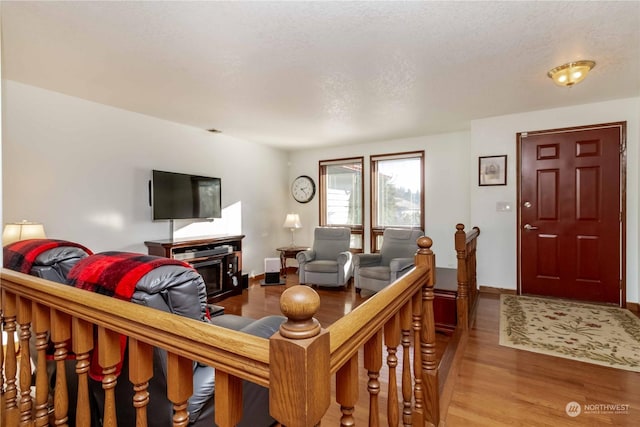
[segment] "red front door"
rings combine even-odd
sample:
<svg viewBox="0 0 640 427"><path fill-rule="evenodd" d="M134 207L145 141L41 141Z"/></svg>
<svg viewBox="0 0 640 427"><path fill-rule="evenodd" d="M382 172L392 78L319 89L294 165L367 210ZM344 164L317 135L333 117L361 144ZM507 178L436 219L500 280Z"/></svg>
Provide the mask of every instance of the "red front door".
<svg viewBox="0 0 640 427"><path fill-rule="evenodd" d="M623 150L624 123L611 124L570 129L533 132L518 134L520 182L519 193L519 249L520 293L569 298L578 300L621 304L621 276L623 213L621 186L621 154Z"/></svg>

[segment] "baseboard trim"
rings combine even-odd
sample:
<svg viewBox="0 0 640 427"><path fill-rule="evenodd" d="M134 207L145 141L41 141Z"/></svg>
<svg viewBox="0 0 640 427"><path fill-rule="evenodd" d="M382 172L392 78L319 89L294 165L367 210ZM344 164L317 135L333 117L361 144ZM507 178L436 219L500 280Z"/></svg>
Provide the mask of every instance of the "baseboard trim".
<svg viewBox="0 0 640 427"><path fill-rule="evenodd" d="M640 304L635 302L626 302L626 308L631 311L638 313L640 313Z"/></svg>
<svg viewBox="0 0 640 427"><path fill-rule="evenodd" d="M492 287L480 285L479 288L479 292L487 294L509 294L514 295L518 292L514 289L509 289Z"/></svg>

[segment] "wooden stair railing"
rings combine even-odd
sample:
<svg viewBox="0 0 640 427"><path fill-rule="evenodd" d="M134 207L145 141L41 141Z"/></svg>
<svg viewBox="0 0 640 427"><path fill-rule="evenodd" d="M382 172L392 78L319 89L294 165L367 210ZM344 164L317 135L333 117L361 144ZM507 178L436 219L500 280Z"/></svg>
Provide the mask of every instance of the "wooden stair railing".
<svg viewBox="0 0 640 427"><path fill-rule="evenodd" d="M415 267L409 273L371 297L352 312L335 322L328 328L331 344L331 373L336 375L336 398L342 410L341 426L353 425L354 404L358 398L358 350L363 347L365 368L369 377L368 389L370 396L369 425L379 425L380 411L378 407L380 383L378 379L382 361L382 348L383 340L388 349L387 362L390 368L388 403L386 410L389 425L397 425L399 406L396 399L402 394L402 421L404 425L438 425L440 420L438 365L435 352L435 327L433 309L435 274L435 256L431 250L432 242L429 237L421 237L418 241L419 250L416 255ZM402 383L399 391L395 381L394 368L397 364L397 346L402 343L403 362ZM410 361L411 336L417 345L413 347L413 367Z"/></svg>
<svg viewBox="0 0 640 427"><path fill-rule="evenodd" d="M168 396L175 408L174 426L187 425L186 402L192 391L192 361L196 360L216 368L216 386L218 391L228 389L224 398L216 399L216 423L222 427L231 427L237 423L242 388L235 387L244 379L269 387L269 340L211 325L191 319L63 285L9 270L3 268L1 276L4 329L8 334L4 371L5 375L4 404L2 415L5 419L2 425L13 426L25 423L31 418L31 400L28 396L31 380L30 363L20 363L20 374L17 376L17 352L13 343L16 331L20 331L20 360L30 360L29 348L30 330L35 332L39 350L38 363L42 363L48 333L55 347L56 373L54 416L56 425L65 425L70 404L66 390L64 357L72 350L77 356L76 370L79 380L77 416L84 421L89 416L88 373L88 355L98 344L99 362L105 375L102 383L106 392L104 422L104 427L116 425L116 411L113 394L116 381L132 381L137 390L134 404L140 418L145 419L145 406L148 399L146 388L152 364L151 347L164 348L168 353ZM44 411L48 394L46 370L39 367L36 372L35 425L48 425ZM129 362L131 367L131 378L114 378L115 365L119 360L119 335L129 336L130 340ZM93 327L97 328L97 343L93 342ZM73 348L67 348L67 341L72 336ZM77 425L89 425L79 421Z"/></svg>
<svg viewBox="0 0 640 427"><path fill-rule="evenodd" d="M467 232L464 231L464 224L460 223L456 225L456 232L454 237L454 241L457 258L457 276L458 286L456 302L457 306L457 326L465 331L469 329L473 320L476 307L478 292L476 278L476 255L477 239L480 234L480 227L473 227L471 231Z"/></svg>
<svg viewBox="0 0 640 427"><path fill-rule="evenodd" d="M54 344L57 369L53 417L55 425L66 426L69 405L77 405L76 425L89 425L88 369L90 352L97 351L104 375L105 407L103 426L117 426L117 410L113 393L117 381L131 381L136 392L132 402L137 412L137 425L145 426L151 414L145 413L150 397L146 386L152 374L152 347L164 348L168 354L168 397L174 405L173 426L187 426L187 401L192 392L192 360L216 367L216 425L230 427L240 422L242 406L242 379L270 388L270 413L286 427L304 427L318 425L330 404L331 374L336 378L335 396L342 415L341 426L356 425L352 414L359 409L369 413L369 425L380 425L382 411L390 425L428 426L441 424L438 362L435 351L435 328L433 314L435 256L431 250L432 240L422 236L418 241L415 268L324 330L313 317L320 303L317 292L305 286L296 286L286 290L281 297L281 311L288 319L269 340L62 285L4 269L0 278L4 330L8 335L4 371L2 424L11 427L21 425L46 426L49 422L48 385L43 361L48 336ZM75 353L78 378L78 402L69 402L65 381L65 359L70 352ZM30 395L31 375L29 363L17 363L17 350L13 342L17 332L20 340L20 361L30 360L29 340L34 333L38 354L34 398ZM368 382L369 408L354 408L358 399L358 352L362 352ZM130 378L117 378L114 372L119 359L119 335L129 336ZM387 408L380 408L382 362L389 367ZM400 388L395 380L400 351L403 356ZM72 348L67 347L71 337Z"/></svg>

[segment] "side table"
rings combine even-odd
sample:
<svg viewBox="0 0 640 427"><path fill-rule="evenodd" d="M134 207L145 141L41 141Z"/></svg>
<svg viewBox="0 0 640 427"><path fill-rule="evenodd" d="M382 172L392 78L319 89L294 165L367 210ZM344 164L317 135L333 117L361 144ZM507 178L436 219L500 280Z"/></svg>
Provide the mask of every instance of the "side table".
<svg viewBox="0 0 640 427"><path fill-rule="evenodd" d="M286 247L280 247L276 249L280 252L281 270L281 275L286 276L287 268L286 263L286 259L289 258L295 259L298 253L310 249L309 247L299 246L290 246Z"/></svg>

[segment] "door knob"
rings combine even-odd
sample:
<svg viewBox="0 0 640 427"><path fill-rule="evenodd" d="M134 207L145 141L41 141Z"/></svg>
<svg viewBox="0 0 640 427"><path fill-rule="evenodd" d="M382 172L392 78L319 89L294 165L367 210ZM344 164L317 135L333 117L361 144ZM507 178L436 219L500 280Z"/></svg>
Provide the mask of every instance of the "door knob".
<svg viewBox="0 0 640 427"><path fill-rule="evenodd" d="M537 230L538 228L538 227L530 225L531 224L525 224L523 228L526 230L530 231L531 230Z"/></svg>

